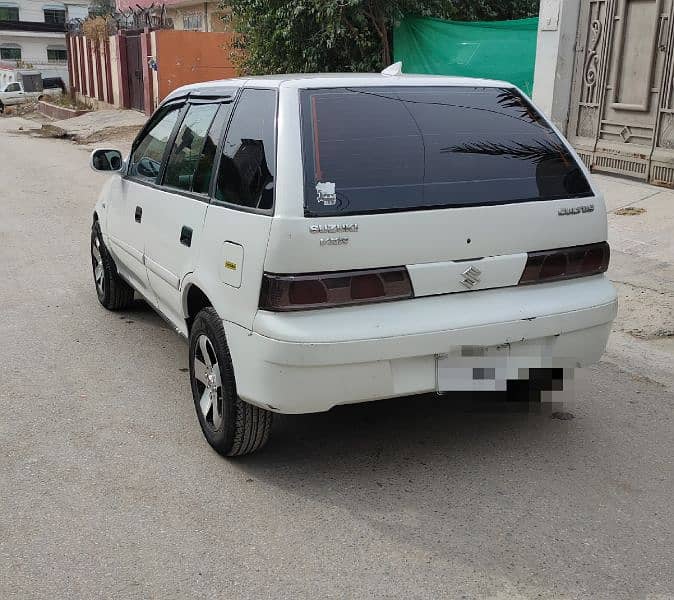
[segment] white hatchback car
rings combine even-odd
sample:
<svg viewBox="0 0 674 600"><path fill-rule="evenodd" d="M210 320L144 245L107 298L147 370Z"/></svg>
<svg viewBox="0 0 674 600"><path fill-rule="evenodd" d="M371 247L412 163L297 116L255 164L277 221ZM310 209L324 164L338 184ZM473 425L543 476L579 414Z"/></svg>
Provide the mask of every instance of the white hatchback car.
<svg viewBox="0 0 674 600"><path fill-rule="evenodd" d="M207 441L224 456L254 452L268 440L273 413L303 413L328 410L336 405L433 392L492 389L533 398L552 388L563 369L591 364L602 356L617 308L616 292L605 274L609 259L605 205L582 162L554 126L511 84L496 81L396 74L280 75L217 81L178 88L161 104L135 141L127 161L115 150L95 150L90 163L95 170L119 172L107 182L94 211L91 245L94 276L99 300L109 310L128 308L137 291L189 341L189 367L196 412Z"/></svg>

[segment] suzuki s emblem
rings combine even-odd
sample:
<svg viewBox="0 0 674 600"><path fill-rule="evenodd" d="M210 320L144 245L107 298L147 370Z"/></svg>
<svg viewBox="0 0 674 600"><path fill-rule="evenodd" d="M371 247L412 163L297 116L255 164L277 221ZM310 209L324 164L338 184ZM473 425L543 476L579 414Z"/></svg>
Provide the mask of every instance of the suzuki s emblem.
<svg viewBox="0 0 674 600"><path fill-rule="evenodd" d="M482 272L481 270L474 266L472 266L467 269L461 273L462 279L461 284L468 289L472 289L475 285L479 283Z"/></svg>

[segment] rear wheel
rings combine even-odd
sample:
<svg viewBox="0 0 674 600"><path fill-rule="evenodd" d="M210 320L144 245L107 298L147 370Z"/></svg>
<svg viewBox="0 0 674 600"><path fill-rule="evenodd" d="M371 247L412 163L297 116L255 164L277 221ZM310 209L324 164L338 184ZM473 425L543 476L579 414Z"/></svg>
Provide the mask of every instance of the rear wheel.
<svg viewBox="0 0 674 600"><path fill-rule="evenodd" d="M222 322L216 311L211 307L207 307L196 315L190 334L189 351L190 378L196 413L203 432L209 444L219 453L225 456L238 456L252 453L266 444L270 435L273 413L245 402L238 397L236 387L231 359Z"/></svg>
<svg viewBox="0 0 674 600"><path fill-rule="evenodd" d="M123 280L119 277L113 260L103 242L99 224L96 221L92 227L91 238L91 255L94 281L99 302L108 310L120 310L128 308L134 301L134 290Z"/></svg>

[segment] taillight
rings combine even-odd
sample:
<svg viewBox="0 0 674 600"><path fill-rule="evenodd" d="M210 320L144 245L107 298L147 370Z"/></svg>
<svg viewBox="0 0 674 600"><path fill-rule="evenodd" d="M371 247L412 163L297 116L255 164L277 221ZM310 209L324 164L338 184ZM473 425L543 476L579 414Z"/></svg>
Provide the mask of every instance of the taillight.
<svg viewBox="0 0 674 600"><path fill-rule="evenodd" d="M259 305L261 309L273 311L292 311L333 307L413 298L413 290L407 269L403 267L314 274L290 275L280 275L265 273L263 278Z"/></svg>
<svg viewBox="0 0 674 600"><path fill-rule="evenodd" d="M610 249L607 242L544 251L529 252L525 268L518 284L526 284L567 279L599 274L607 270L610 257Z"/></svg>

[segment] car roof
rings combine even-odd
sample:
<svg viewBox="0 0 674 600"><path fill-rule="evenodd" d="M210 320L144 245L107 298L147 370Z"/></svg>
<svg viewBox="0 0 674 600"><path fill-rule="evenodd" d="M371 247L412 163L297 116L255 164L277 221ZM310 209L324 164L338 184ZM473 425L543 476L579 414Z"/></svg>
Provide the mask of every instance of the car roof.
<svg viewBox="0 0 674 600"><path fill-rule="evenodd" d="M297 89L354 86L425 86L514 87L513 84L503 81L487 79L433 75L419 75L411 74L387 75L376 73L304 73L302 74L285 74L249 77L242 77L205 82L183 86L175 90L168 96L167 100L189 94L208 94L234 87L256 87L275 88L288 87Z"/></svg>

